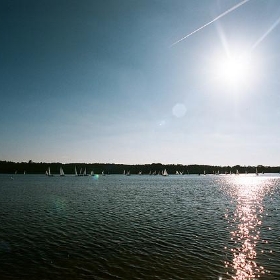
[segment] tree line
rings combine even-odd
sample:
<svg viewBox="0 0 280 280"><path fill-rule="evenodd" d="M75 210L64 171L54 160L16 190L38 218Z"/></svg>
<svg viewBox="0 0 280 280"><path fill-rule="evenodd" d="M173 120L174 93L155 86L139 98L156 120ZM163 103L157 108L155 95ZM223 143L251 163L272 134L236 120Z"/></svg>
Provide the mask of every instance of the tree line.
<svg viewBox="0 0 280 280"><path fill-rule="evenodd" d="M94 174L100 174L103 172L106 174L121 174L125 171L130 171L130 174L139 174L140 171L143 174L155 173L157 174L166 168L169 174L176 174L176 172L182 174L210 174L241 173L256 173L256 167L259 173L280 173L280 166L265 166L261 165L255 166L242 166L238 165L232 166L223 166L201 165L164 164L158 163L129 165L125 164L101 163L68 163L64 164L57 162L48 163L44 162L34 162L30 160L27 162L0 161L0 173L9 174L44 174L49 167L52 174L58 174L61 167L63 168L65 174L74 174L76 169L78 173L82 172L86 169L87 174L94 172Z"/></svg>

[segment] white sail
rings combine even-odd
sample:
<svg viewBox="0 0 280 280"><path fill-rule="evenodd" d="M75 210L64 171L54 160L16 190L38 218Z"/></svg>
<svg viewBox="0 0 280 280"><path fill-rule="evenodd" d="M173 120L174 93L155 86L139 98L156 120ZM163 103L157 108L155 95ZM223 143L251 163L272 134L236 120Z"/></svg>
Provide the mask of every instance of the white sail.
<svg viewBox="0 0 280 280"><path fill-rule="evenodd" d="M53 176L53 174L51 174L50 168L49 166L47 172L46 170L46 175L49 176Z"/></svg>
<svg viewBox="0 0 280 280"><path fill-rule="evenodd" d="M168 176L167 170L165 168L162 174L164 176Z"/></svg>
<svg viewBox="0 0 280 280"><path fill-rule="evenodd" d="M77 170L75 165L75 176L78 176Z"/></svg>
<svg viewBox="0 0 280 280"><path fill-rule="evenodd" d="M65 176L64 172L62 167L60 167L60 176Z"/></svg>

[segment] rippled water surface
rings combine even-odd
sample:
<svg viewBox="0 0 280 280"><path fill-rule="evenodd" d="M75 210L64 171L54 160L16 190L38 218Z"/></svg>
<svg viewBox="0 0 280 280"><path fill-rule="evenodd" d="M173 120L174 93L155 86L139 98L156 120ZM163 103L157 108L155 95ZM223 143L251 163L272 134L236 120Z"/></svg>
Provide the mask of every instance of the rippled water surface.
<svg viewBox="0 0 280 280"><path fill-rule="evenodd" d="M114 175L95 177L47 177L40 175L15 175L13 179L8 175L0 175L0 271L1 279L234 279L280 279L280 187L280 178L278 174L257 176L253 175L201 176L190 175L165 177L161 176L135 175L130 176Z"/></svg>

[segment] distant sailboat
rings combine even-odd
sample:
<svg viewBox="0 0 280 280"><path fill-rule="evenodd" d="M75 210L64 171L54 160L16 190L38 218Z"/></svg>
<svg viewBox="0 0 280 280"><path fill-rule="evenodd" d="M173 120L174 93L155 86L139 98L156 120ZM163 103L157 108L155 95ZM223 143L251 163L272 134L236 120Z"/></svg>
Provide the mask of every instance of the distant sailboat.
<svg viewBox="0 0 280 280"><path fill-rule="evenodd" d="M260 175L258 173L257 166L256 168L256 176Z"/></svg>
<svg viewBox="0 0 280 280"><path fill-rule="evenodd" d="M162 176L168 176L167 170L165 168L163 172L162 171Z"/></svg>
<svg viewBox="0 0 280 280"><path fill-rule="evenodd" d="M126 176L130 176L130 171L127 171Z"/></svg>
<svg viewBox="0 0 280 280"><path fill-rule="evenodd" d="M78 176L77 169L75 165L75 176Z"/></svg>
<svg viewBox="0 0 280 280"><path fill-rule="evenodd" d="M65 176L64 172L62 167L60 167L60 176Z"/></svg>
<svg viewBox="0 0 280 280"><path fill-rule="evenodd" d="M46 170L46 175L49 176L51 176L52 178L53 174L51 174L50 168L49 166L47 172Z"/></svg>
<svg viewBox="0 0 280 280"><path fill-rule="evenodd" d="M85 167L83 174L83 176L87 176L86 169Z"/></svg>

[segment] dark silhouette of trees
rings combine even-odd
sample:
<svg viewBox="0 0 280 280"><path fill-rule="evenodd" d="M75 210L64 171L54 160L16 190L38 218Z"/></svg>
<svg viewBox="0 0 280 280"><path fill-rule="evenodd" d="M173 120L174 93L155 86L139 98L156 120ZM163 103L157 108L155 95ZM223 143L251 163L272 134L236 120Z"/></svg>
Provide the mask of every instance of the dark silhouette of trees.
<svg viewBox="0 0 280 280"><path fill-rule="evenodd" d="M45 173L49 166L52 174L59 174L60 167L63 167L64 173L67 174L74 174L76 168L78 173L86 168L88 174L92 171L96 174L100 174L103 172L106 174L122 174L124 170L128 171L132 174L137 174L141 171L144 174L155 173L157 174L166 168L169 174L175 174L177 170L181 174L204 174L204 170L206 174L214 174L237 173L237 169L239 173L255 173L257 167L259 173L280 173L280 166L273 167L260 165L256 166L241 166L239 165L231 166L192 165L172 164L151 163L153 164L135 165L118 164L106 163L70 163L64 164L57 162L53 163L35 162L31 160L27 162L22 162L0 161L0 173L14 174L12 173L23 174L24 172L27 174L45 174Z"/></svg>

